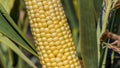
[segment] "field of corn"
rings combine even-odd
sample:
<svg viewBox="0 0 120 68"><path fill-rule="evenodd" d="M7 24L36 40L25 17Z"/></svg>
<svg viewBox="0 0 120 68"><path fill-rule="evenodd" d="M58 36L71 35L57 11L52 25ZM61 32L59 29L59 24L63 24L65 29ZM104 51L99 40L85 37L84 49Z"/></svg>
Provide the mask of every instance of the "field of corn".
<svg viewBox="0 0 120 68"><path fill-rule="evenodd" d="M120 68L120 0L0 0L0 68Z"/></svg>

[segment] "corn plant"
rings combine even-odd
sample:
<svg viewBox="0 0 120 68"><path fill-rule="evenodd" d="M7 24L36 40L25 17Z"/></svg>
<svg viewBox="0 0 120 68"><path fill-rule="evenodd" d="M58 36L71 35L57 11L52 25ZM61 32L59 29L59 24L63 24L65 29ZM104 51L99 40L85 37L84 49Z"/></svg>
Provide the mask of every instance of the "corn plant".
<svg viewBox="0 0 120 68"><path fill-rule="evenodd" d="M36 68L40 67L41 68L105 68L107 63L106 58L107 58L108 48L112 48L113 50L115 49L113 45L109 43L110 37L107 35L114 35L112 38L115 37L120 37L115 34L112 34L112 29L115 24L112 22L118 22L118 17L117 12L119 14L118 10L116 10L116 7L119 8L119 6L116 6L116 2L119 5L117 0L64 0L11 0L10 2L6 0L7 1L0 0L0 58L0 67L3 68L30 68L28 67ZM111 64L113 64L114 52L112 52L111 61L112 59ZM31 43L28 39L29 38L24 35L27 34L27 36L32 39ZM104 34L106 37L108 36L107 40L104 40ZM107 29L111 32L107 32L108 34L105 33L106 29ZM118 48L116 48L115 52L119 52ZM30 36L30 31L27 33L28 30L31 30L31 34ZM101 16L102 13L102 18ZM29 26L30 23L30 28Z"/></svg>

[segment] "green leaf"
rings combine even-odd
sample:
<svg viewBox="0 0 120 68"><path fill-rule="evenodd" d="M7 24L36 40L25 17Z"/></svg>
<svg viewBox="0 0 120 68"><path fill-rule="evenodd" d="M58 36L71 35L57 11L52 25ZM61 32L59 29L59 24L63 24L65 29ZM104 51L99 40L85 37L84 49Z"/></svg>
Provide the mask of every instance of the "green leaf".
<svg viewBox="0 0 120 68"><path fill-rule="evenodd" d="M21 68L25 67L24 64L23 60L19 57L18 58L18 62L16 67L14 68Z"/></svg>
<svg viewBox="0 0 120 68"><path fill-rule="evenodd" d="M96 19L98 20L100 13L100 11L102 7L103 0L94 0L94 5L96 12L95 11L96 15Z"/></svg>
<svg viewBox="0 0 120 68"><path fill-rule="evenodd" d="M0 2L4 7L9 14L13 6L15 0L0 0Z"/></svg>
<svg viewBox="0 0 120 68"><path fill-rule="evenodd" d="M10 40L6 37L4 36L0 36L0 42L1 42L7 46L11 49L19 56L25 61L32 67L34 68L38 68L27 58L17 46Z"/></svg>
<svg viewBox="0 0 120 68"><path fill-rule="evenodd" d="M6 68L6 59L4 54L1 49L0 47L0 58L1 66L2 64L3 68Z"/></svg>
<svg viewBox="0 0 120 68"><path fill-rule="evenodd" d="M1 68L13 68L13 65L12 54L11 50L1 42L0 47L0 58L1 56L0 61L1 62L3 67Z"/></svg>
<svg viewBox="0 0 120 68"><path fill-rule="evenodd" d="M7 13L1 4L0 5L0 33L2 33L16 43L29 52L33 54L33 55L38 57L38 56L35 50L35 46L32 45L21 31L14 22L11 18Z"/></svg>
<svg viewBox="0 0 120 68"><path fill-rule="evenodd" d="M80 35L80 50L83 62L85 68L98 68L98 48L97 43L96 28L96 22L95 17L96 19L95 12L96 12L95 9L94 4L94 0L78 0L79 10L79 17L80 15L79 20L80 25L79 23Z"/></svg>
<svg viewBox="0 0 120 68"><path fill-rule="evenodd" d="M9 59L9 63L8 61L5 62L8 62L7 68L13 68L13 60L12 56L12 52L8 47L8 58L6 59ZM3 42L3 44L4 44L4 43Z"/></svg>

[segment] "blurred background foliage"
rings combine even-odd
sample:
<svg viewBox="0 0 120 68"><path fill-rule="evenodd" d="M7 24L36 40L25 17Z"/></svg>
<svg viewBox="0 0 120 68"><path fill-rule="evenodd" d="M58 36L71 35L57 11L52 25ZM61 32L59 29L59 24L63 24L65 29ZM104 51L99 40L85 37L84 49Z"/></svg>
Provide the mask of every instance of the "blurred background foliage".
<svg viewBox="0 0 120 68"><path fill-rule="evenodd" d="M68 20L70 28L72 32L73 37L75 44L77 52L77 54L79 57L81 64L82 68L119 68L120 64L119 58L120 59L119 55L110 50L105 50L108 48L102 48L101 49L99 40L102 33L106 28L107 24L101 26L106 27L104 28L103 29L101 33L100 28L100 24L98 24L102 9L103 0L61 0L65 11L66 16ZM30 29L29 22L27 17L26 10L24 2L24 0L0 0L0 68L25 68L36 67L40 68L41 66L39 62L38 57L36 53L33 40ZM109 20L109 27L106 29L110 29L111 26L112 28L111 32L118 34L120 34L120 23L119 25L120 19L120 10L119 9L115 10L114 10L113 14L110 14L114 16ZM105 21L103 18L103 22L104 20L106 24L107 23L106 20L108 21L108 15L106 14ZM114 23L112 26L111 23L114 22ZM116 60L116 56L117 58L118 60ZM111 10L108 11L111 12Z"/></svg>
<svg viewBox="0 0 120 68"><path fill-rule="evenodd" d="M12 8L13 8L14 2L16 0L10 0L12 1L6 0L0 0L0 2L3 6L4 4L4 7L8 13L9 15Z"/></svg>

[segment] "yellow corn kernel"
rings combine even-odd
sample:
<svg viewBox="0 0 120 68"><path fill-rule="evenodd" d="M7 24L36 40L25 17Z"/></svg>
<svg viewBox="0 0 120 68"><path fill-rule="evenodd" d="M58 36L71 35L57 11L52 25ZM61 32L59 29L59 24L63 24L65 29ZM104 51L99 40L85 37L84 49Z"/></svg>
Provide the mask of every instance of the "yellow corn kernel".
<svg viewBox="0 0 120 68"><path fill-rule="evenodd" d="M27 9L28 17L29 19L32 32L35 42L36 49L40 59L40 63L42 64L42 68L80 68L80 64L77 56L76 55L74 43L71 36L71 32L67 22L67 19L64 12L62 5L61 0L25 0L26 7Z"/></svg>

